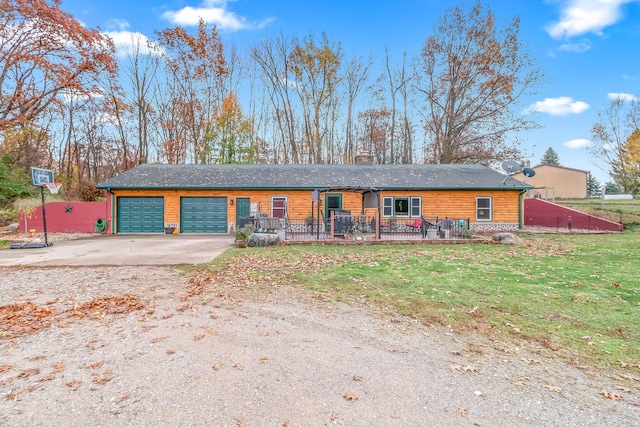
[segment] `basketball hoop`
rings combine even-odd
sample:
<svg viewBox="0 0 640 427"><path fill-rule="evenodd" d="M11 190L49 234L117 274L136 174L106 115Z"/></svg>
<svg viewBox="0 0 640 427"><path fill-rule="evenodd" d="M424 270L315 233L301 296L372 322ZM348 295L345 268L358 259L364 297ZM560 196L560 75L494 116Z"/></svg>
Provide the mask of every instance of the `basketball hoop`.
<svg viewBox="0 0 640 427"><path fill-rule="evenodd" d="M49 183L43 183L42 186L47 188L50 192L52 194L58 194L58 192L62 185L62 183L56 182L51 182Z"/></svg>

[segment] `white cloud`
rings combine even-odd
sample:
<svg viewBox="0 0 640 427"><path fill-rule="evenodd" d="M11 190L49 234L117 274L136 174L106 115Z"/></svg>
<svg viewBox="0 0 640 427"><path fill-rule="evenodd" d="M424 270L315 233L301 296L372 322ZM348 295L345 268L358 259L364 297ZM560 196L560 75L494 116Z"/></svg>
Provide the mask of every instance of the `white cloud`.
<svg viewBox="0 0 640 427"><path fill-rule="evenodd" d="M148 37L141 33L122 30L120 31L108 31L103 33L111 38L116 48L116 53L118 57L125 57L132 54L137 50L140 55L158 55L162 53L160 46L153 42L149 41Z"/></svg>
<svg viewBox="0 0 640 427"><path fill-rule="evenodd" d="M196 7L186 6L176 11L167 11L163 13L162 17L176 24L180 25L193 26L198 25L200 18L208 23L213 24L222 29L239 30L253 27L247 21L245 17L239 16L227 9L227 0L205 0L200 7Z"/></svg>
<svg viewBox="0 0 640 427"><path fill-rule="evenodd" d="M564 146L570 148L583 148L588 147L592 145L591 141L584 139L574 139L563 143Z"/></svg>
<svg viewBox="0 0 640 427"><path fill-rule="evenodd" d="M624 93L608 93L608 98L614 100L620 99L620 100L628 102L638 101L639 99L635 95Z"/></svg>
<svg viewBox="0 0 640 427"><path fill-rule="evenodd" d="M86 92L81 92L75 89L65 89L59 92L59 96L63 99L65 103L83 103L93 98L101 98L105 96L102 90L98 89L92 92L84 93Z"/></svg>
<svg viewBox="0 0 640 427"><path fill-rule="evenodd" d="M130 26L129 22L125 20L117 19L112 19L107 22L105 27L111 30L123 31L128 29Z"/></svg>
<svg viewBox="0 0 640 427"><path fill-rule="evenodd" d="M588 33L601 34L602 30L606 27L616 23L622 19L622 7L626 4L636 0L564 0L560 20L547 28L548 34L554 38L561 38L577 36Z"/></svg>
<svg viewBox="0 0 640 427"><path fill-rule="evenodd" d="M563 44L558 47L558 51L565 51L579 53L583 53L591 49L591 44L587 41L582 41L584 42L576 43L571 43Z"/></svg>
<svg viewBox="0 0 640 427"><path fill-rule="evenodd" d="M581 101L575 101L570 97L560 97L556 98L547 98L543 101L539 101L533 104L529 108L529 110L545 113L556 116L563 116L569 114L579 114L587 110L590 106L586 103Z"/></svg>

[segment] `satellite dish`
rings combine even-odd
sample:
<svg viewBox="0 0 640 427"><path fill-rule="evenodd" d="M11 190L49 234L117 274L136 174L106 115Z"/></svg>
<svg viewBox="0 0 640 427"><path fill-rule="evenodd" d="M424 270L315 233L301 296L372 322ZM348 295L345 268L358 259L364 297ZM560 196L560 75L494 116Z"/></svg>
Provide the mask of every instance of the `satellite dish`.
<svg viewBox="0 0 640 427"><path fill-rule="evenodd" d="M501 185L504 185L507 180L512 173L516 173L521 171L521 167L520 163L513 161L506 161L502 163L502 167L507 173L507 174L501 183Z"/></svg>
<svg viewBox="0 0 640 427"><path fill-rule="evenodd" d="M526 183L526 179L531 177L535 176L535 170L534 170L530 168L524 168L522 171L522 172L525 177L526 178L522 181L525 183Z"/></svg>
<svg viewBox="0 0 640 427"><path fill-rule="evenodd" d="M521 171L521 167L520 163L513 161L506 161L502 163L502 168L509 174L516 173Z"/></svg>

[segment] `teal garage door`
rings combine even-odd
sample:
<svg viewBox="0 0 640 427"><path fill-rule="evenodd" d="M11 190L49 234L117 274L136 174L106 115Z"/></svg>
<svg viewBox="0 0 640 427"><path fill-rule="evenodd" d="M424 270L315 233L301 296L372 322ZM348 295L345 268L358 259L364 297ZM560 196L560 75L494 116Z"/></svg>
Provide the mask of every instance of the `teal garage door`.
<svg viewBox="0 0 640 427"><path fill-rule="evenodd" d="M181 197L180 216L181 220L180 229L181 233L227 233L227 197Z"/></svg>
<svg viewBox="0 0 640 427"><path fill-rule="evenodd" d="M122 233L164 233L164 197L118 197L117 202L117 232Z"/></svg>

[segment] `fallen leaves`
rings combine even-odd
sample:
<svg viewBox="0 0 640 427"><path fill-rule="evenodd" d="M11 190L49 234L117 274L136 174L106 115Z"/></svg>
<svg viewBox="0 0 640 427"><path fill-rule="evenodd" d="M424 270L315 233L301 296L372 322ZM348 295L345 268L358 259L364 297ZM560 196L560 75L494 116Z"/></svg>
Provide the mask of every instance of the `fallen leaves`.
<svg viewBox="0 0 640 427"><path fill-rule="evenodd" d="M601 390L599 394L605 398L612 399L610 400L618 401L623 399L623 396L618 394L609 392L604 390Z"/></svg>
<svg viewBox="0 0 640 427"><path fill-rule="evenodd" d="M30 302L18 303L0 306L0 330L4 331L0 335L0 339L12 339L27 334L33 334L44 328L50 327L52 322L51 317L55 312L49 308L42 307Z"/></svg>
<svg viewBox="0 0 640 427"><path fill-rule="evenodd" d="M358 398L357 396L350 393L346 393L343 397L344 397L344 399L350 402L354 402L358 400Z"/></svg>
<svg viewBox="0 0 640 427"><path fill-rule="evenodd" d="M617 363L623 368L630 368L628 367L636 368L640 369L640 363L628 363L621 360L618 360Z"/></svg>
<svg viewBox="0 0 640 427"><path fill-rule="evenodd" d="M114 296L98 297L91 300L78 306L73 315L79 317L87 317L96 320L108 315L119 314L127 314L133 311L145 309L146 305L135 295L131 294L125 294L120 296Z"/></svg>
<svg viewBox="0 0 640 427"><path fill-rule="evenodd" d="M86 366L87 369L98 369L103 366L104 362L102 361L98 361Z"/></svg>
<svg viewBox="0 0 640 427"><path fill-rule="evenodd" d="M551 391L557 393L562 393L562 388L556 386L550 385L543 385L542 387L546 388Z"/></svg>
<svg viewBox="0 0 640 427"><path fill-rule="evenodd" d="M219 361L214 365L213 365L212 369L215 371L219 371L221 369L222 365L223 364Z"/></svg>
<svg viewBox="0 0 640 427"><path fill-rule="evenodd" d="M464 372L470 372L475 373L479 371L474 367L467 365L465 366L454 363L449 364L449 369Z"/></svg>
<svg viewBox="0 0 640 427"><path fill-rule="evenodd" d="M99 320L108 315L119 314L127 314L133 311L142 310L148 306L135 295L126 294L118 296L108 296L95 298L82 304L73 303L70 309L57 311L53 305L60 301L48 302L43 306L30 302L9 304L0 307L0 328L3 332L0 336L0 340L14 339L23 335L31 334L50 327L55 321L61 326L65 325L66 321L73 318Z"/></svg>
<svg viewBox="0 0 640 427"><path fill-rule="evenodd" d="M96 384L103 385L111 381L114 377L110 375L110 371L104 371L106 372L102 375L95 375L92 381L92 382Z"/></svg>
<svg viewBox="0 0 640 427"><path fill-rule="evenodd" d="M31 376L36 375L39 373L40 373L40 369L36 368L30 368L32 369L27 369L20 372L17 377L20 378L27 378Z"/></svg>
<svg viewBox="0 0 640 427"><path fill-rule="evenodd" d="M67 386L74 389L77 388L78 388L83 385L82 381L75 380L66 384L66 386Z"/></svg>
<svg viewBox="0 0 640 427"><path fill-rule="evenodd" d="M530 379L526 377L522 377L512 384L519 386L525 386L528 384L529 380Z"/></svg>

